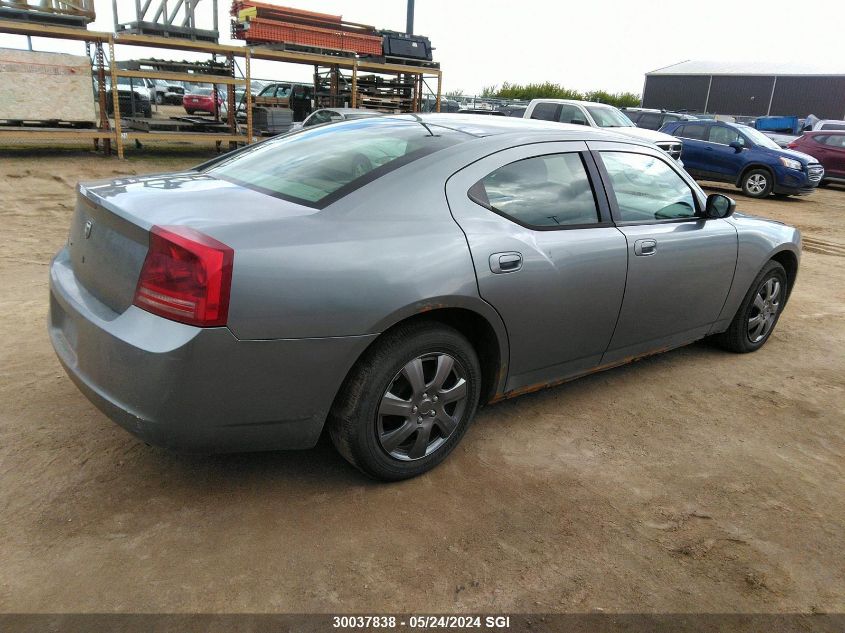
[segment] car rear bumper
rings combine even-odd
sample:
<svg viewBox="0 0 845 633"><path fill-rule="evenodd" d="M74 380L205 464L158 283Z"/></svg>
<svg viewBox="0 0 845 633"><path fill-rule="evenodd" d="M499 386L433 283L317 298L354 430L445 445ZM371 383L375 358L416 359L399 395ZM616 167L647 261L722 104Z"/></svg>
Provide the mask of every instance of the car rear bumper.
<svg viewBox="0 0 845 633"><path fill-rule="evenodd" d="M65 250L60 251L50 267L50 311L48 327L52 344L65 370L83 393L104 413L128 431L151 444L182 451L204 453L309 448L317 442L333 399L349 368L376 335L304 339L238 340L228 328L196 328L164 319L133 306L118 315L78 285Z"/></svg>

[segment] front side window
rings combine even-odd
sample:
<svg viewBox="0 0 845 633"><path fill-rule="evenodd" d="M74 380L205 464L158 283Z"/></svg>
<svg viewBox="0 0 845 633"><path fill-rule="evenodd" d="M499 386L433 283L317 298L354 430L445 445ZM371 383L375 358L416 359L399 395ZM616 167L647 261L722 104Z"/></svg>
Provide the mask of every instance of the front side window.
<svg viewBox="0 0 845 633"><path fill-rule="evenodd" d="M559 115L559 122L583 125L587 125L586 117L579 107L568 104L562 104Z"/></svg>
<svg viewBox="0 0 845 633"><path fill-rule="evenodd" d="M209 174L264 193L316 208L322 208L382 175L432 153L472 138L467 134L432 124L391 117L372 117L328 126L309 127L300 132L279 137L256 145L210 165L204 171Z"/></svg>
<svg viewBox="0 0 845 633"><path fill-rule="evenodd" d="M649 222L696 217L696 204L691 188L669 165L659 158L643 154L609 151L604 151L601 155L615 195L621 222Z"/></svg>
<svg viewBox="0 0 845 633"><path fill-rule="evenodd" d="M588 175L580 153L565 153L534 157L514 162L495 170L473 186L470 191L470 197L476 202L522 225L534 228L550 228L598 223L599 217L596 202Z"/></svg>
<svg viewBox="0 0 845 633"><path fill-rule="evenodd" d="M633 123L621 111L614 107L610 106L586 106L587 110L594 120L597 126L604 128L627 127L634 127Z"/></svg>
<svg viewBox="0 0 845 633"><path fill-rule="evenodd" d="M734 142L739 142L744 144L744 138L735 130L725 126L715 125L711 127L708 139L711 142L725 145L729 145Z"/></svg>

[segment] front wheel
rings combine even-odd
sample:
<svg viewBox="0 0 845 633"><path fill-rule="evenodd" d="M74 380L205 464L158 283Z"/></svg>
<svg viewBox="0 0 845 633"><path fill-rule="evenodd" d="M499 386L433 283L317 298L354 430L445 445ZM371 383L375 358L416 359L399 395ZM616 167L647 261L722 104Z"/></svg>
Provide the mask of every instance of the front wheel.
<svg viewBox="0 0 845 633"><path fill-rule="evenodd" d="M773 189L774 184L772 175L766 169L753 169L744 176L742 182L742 189L745 194L754 198L767 198Z"/></svg>
<svg viewBox="0 0 845 633"><path fill-rule="evenodd" d="M413 323L401 326L388 333L369 350L353 369L334 405L329 418L329 430L333 443L344 458L365 473L375 478L393 481L414 477L431 469L445 459L462 438L475 414L479 400L481 372L476 352L465 337L451 327L436 323Z"/></svg>
<svg viewBox="0 0 845 633"><path fill-rule="evenodd" d="M714 338L723 348L739 353L746 353L755 351L764 345L772 333L777 323L786 299L788 290L786 273L782 265L774 261L769 261L755 279L728 329Z"/></svg>

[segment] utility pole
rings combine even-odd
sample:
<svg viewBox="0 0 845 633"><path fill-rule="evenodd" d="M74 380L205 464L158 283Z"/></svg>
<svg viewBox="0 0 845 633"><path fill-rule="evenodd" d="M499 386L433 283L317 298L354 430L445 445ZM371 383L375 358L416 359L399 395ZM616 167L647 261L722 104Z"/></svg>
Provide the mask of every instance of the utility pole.
<svg viewBox="0 0 845 633"><path fill-rule="evenodd" d="M410 35L413 34L414 24L414 0L407 0L407 6L406 29L406 34Z"/></svg>

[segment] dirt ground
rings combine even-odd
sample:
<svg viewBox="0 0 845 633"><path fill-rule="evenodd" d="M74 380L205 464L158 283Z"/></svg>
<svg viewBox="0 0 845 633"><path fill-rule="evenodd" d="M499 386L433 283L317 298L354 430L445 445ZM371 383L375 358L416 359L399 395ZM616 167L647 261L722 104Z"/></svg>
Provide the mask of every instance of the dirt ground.
<svg viewBox="0 0 845 633"><path fill-rule="evenodd" d="M805 251L796 289L772 339L759 353L733 356L702 343L484 409L454 454L431 474L403 483L387 485L369 481L346 464L325 440L312 451L185 458L146 446L113 424L78 392L55 359L46 333L48 261L66 239L77 180L175 169L202 161L200 156L148 157L137 151L124 163L83 152L64 154L0 154L0 596L0 611L33 612L485 612L663 612L842 612L845 604L845 189L829 188L802 199L752 201L725 187L744 210L795 224L804 232Z"/></svg>

